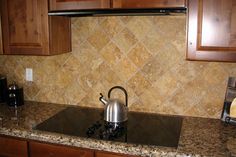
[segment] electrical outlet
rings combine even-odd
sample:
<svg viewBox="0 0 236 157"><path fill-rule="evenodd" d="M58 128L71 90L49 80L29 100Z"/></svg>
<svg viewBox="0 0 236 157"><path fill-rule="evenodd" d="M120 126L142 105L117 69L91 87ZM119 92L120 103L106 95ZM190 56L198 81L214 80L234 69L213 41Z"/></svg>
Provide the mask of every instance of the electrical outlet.
<svg viewBox="0 0 236 157"><path fill-rule="evenodd" d="M25 72L26 76L26 81L33 81L33 72L32 68L26 68L26 74Z"/></svg>

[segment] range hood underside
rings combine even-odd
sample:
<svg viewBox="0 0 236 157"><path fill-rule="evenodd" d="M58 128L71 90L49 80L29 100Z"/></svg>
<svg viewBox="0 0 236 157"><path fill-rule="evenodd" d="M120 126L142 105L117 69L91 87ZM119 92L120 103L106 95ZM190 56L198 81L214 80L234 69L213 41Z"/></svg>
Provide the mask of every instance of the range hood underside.
<svg viewBox="0 0 236 157"><path fill-rule="evenodd" d="M48 14L48 15L53 16L69 16L73 17L90 16L135 16L160 15L160 16L165 15L175 15L181 13L186 13L186 8L167 8L169 9L164 8L160 8L158 9L116 9L90 10L74 10L56 11L50 11Z"/></svg>

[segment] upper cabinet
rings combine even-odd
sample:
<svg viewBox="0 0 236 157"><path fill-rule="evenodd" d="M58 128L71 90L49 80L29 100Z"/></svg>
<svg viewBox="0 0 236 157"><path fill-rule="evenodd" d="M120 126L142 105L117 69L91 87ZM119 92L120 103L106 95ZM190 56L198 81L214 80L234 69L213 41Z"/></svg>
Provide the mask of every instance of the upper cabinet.
<svg viewBox="0 0 236 157"><path fill-rule="evenodd" d="M0 13L0 54L3 54L3 50L2 39L2 29L1 20L2 16L1 18L1 11Z"/></svg>
<svg viewBox="0 0 236 157"><path fill-rule="evenodd" d="M187 59L192 60L222 61L236 61L236 0L189 0L188 24L188 28Z"/></svg>
<svg viewBox="0 0 236 157"><path fill-rule="evenodd" d="M110 0L49 0L50 6L49 4L50 11L67 10L71 10L88 9L106 9L111 7L111 3Z"/></svg>
<svg viewBox="0 0 236 157"><path fill-rule="evenodd" d="M130 9L134 9L151 8L172 8L185 7L185 0L113 0L112 3L113 8Z"/></svg>
<svg viewBox="0 0 236 157"><path fill-rule="evenodd" d="M71 37L70 18L66 17L60 17L54 16L52 17L48 16L48 0L1 0L2 27L4 55L5 54L44 55L53 55L67 52L71 51Z"/></svg>
<svg viewBox="0 0 236 157"><path fill-rule="evenodd" d="M74 10L93 9L113 9L111 8L118 9L136 9L155 8L172 8L185 7L186 5L186 0L49 0L50 5L49 10L52 11Z"/></svg>

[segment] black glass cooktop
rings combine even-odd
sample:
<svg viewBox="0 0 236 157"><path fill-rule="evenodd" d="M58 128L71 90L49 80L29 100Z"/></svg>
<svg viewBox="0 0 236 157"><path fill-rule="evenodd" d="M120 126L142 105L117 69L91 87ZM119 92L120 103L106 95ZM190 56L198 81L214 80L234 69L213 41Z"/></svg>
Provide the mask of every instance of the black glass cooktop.
<svg viewBox="0 0 236 157"><path fill-rule="evenodd" d="M171 116L167 116L154 114L131 112L128 113L128 121L124 123L120 123L114 124L103 121L103 111L100 109L87 108L79 107L68 107L47 120L36 126L34 129L38 130L58 133L70 135L75 136L105 140L109 140L128 143L137 144L153 145L160 146L173 147L177 148L182 124L182 117Z"/></svg>

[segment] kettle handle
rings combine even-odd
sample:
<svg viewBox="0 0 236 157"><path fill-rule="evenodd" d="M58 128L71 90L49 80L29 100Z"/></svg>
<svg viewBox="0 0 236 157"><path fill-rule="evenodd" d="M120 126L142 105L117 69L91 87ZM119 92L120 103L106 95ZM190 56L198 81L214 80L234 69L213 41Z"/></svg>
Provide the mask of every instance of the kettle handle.
<svg viewBox="0 0 236 157"><path fill-rule="evenodd" d="M127 92L123 87L119 86L115 86L111 88L108 93L108 97L110 100L111 91L116 88L120 89L124 92L125 96L125 103L128 108L128 96Z"/></svg>

